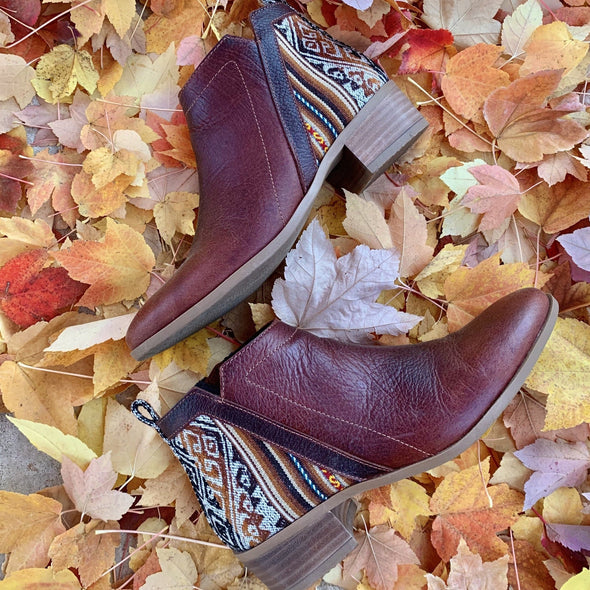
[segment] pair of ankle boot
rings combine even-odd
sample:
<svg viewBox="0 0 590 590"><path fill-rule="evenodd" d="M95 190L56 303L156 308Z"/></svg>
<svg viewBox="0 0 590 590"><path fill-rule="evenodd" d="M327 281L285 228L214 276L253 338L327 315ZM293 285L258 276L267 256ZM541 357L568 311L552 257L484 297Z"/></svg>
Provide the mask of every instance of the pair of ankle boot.
<svg viewBox="0 0 590 590"><path fill-rule="evenodd" d="M178 405L161 418L146 401L134 401L133 410L138 418L158 431L184 466L211 526L247 567L272 589L305 589L352 550L353 495L425 471L459 454L485 432L520 388L550 334L557 312L554 300L537 290L528 288L499 300L463 329L437 341L408 346L376 347L344 344L318 337L276 321L221 365L217 380L198 383ZM199 169L201 201L197 231L188 258L170 281L143 306L126 337L135 357L143 359L175 343L220 316L257 288L283 259L306 220L323 181L358 192L385 170L425 129L425 120L378 66L349 47L334 40L284 4L271 4L251 14L255 41L225 36L203 61L180 94Z"/></svg>

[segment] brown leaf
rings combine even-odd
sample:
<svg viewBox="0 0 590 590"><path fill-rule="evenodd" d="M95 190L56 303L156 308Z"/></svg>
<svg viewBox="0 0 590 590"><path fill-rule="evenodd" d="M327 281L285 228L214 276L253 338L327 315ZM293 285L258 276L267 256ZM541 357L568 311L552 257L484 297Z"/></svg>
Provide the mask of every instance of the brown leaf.
<svg viewBox="0 0 590 590"><path fill-rule="evenodd" d="M355 536L359 545L344 559L344 574L356 575L363 568L370 583L376 590L390 590L398 578L398 564L419 564L418 559L408 544L402 539L396 535L394 530L383 524L366 531L362 531Z"/></svg>
<svg viewBox="0 0 590 590"><path fill-rule="evenodd" d="M514 588L542 590L555 590L555 583L545 565L546 555L539 552L529 543L524 540L514 540L513 544L515 557L515 561L510 560L508 568L508 582Z"/></svg>

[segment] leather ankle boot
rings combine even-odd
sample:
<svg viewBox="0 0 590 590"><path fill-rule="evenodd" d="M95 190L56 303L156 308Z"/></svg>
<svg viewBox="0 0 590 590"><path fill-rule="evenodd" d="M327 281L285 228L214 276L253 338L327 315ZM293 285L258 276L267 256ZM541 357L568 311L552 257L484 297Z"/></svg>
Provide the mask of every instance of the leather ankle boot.
<svg viewBox="0 0 590 590"><path fill-rule="evenodd" d="M368 185L416 140L426 127L426 121L380 67L345 44L339 43L284 4L272 4L255 11L250 17L256 40L225 36L210 52L181 91L180 100L188 122L200 180L200 205L195 237L187 259L171 279L145 303L130 326L126 339L134 357L141 360L172 345L218 318L254 291L283 260L306 220L323 182L328 179L332 184L358 192Z"/></svg>
<svg viewBox="0 0 590 590"><path fill-rule="evenodd" d="M157 430L184 466L209 522L219 537L238 554L238 558L272 590L302 590L318 579L355 547L351 524L355 509L348 503L354 495L423 472L457 456L483 435L521 387L551 333L557 314L556 300L535 289L522 289L496 302L461 330L437 341L394 347L352 345L321 338L276 321L221 365L217 387L201 381L168 413L162 418L143 400L133 402L134 415Z"/></svg>

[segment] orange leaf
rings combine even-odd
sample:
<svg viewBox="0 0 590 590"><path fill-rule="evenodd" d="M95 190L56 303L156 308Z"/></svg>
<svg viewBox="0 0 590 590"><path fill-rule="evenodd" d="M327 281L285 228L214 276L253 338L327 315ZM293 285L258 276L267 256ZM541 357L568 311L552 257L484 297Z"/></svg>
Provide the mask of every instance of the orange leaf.
<svg viewBox="0 0 590 590"><path fill-rule="evenodd" d="M149 285L150 273L155 263L154 255L141 234L124 224L119 224L108 217L106 224L105 238L100 242L78 240L70 247L54 254L55 259L67 269L70 277L91 285L79 302L79 305L91 307L113 303L128 299L133 299L143 294Z"/></svg>
<svg viewBox="0 0 590 590"><path fill-rule="evenodd" d="M475 119L482 122L481 110L488 96L499 87L506 86L509 82L508 74L492 66L503 52L501 47L483 44L478 44L460 52L449 60L441 84L445 97L455 112L467 119Z"/></svg>
<svg viewBox="0 0 590 590"><path fill-rule="evenodd" d="M26 328L41 320L47 321L55 317L76 303L84 293L87 287L69 277L66 270L62 268L43 268L48 257L46 249L34 249L23 253L13 258L0 268L0 308L10 319L20 326Z"/></svg>
<svg viewBox="0 0 590 590"><path fill-rule="evenodd" d="M432 496L430 507L437 516L434 521L432 529L431 540L442 560L447 561L455 555L461 538L465 540L470 549L480 555L483 560L494 560L507 553L508 547L496 534L516 521L518 512L522 510L523 498L522 494L510 489L506 484L502 484L488 487L489 475L489 456L481 463L458 472L449 474L441 483Z"/></svg>
<svg viewBox="0 0 590 590"><path fill-rule="evenodd" d="M496 139L499 148L508 156L514 160L522 162L535 162L541 160L545 154L550 154L570 149L587 137L587 131L574 120L563 118L567 112L545 108L547 97L556 90L561 79L561 71L549 70L532 74L516 80L506 87L495 90L486 100L483 111L490 130Z"/></svg>
<svg viewBox="0 0 590 590"><path fill-rule="evenodd" d="M536 272L523 263L516 263L500 265L500 255L498 254L485 260L473 268L460 267L446 279L444 286L445 295L449 305L448 311L449 331L454 331L466 324L490 305L502 297L521 288L533 286Z"/></svg>
<svg viewBox="0 0 590 590"><path fill-rule="evenodd" d="M128 176L120 175L114 180L97 189L92 181L92 175L82 170L75 175L72 182L71 193L73 199L79 206L79 211L81 215L92 218L101 217L110 214L127 202L127 198L123 190L129 186L130 180Z"/></svg>

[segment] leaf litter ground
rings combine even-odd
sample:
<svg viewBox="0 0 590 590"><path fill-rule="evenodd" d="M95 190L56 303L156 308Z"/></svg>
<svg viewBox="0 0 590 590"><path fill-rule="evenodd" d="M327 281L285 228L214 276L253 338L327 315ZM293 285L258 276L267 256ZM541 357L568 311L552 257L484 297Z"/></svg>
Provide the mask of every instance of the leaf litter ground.
<svg viewBox="0 0 590 590"><path fill-rule="evenodd" d="M381 63L431 123L417 145L362 195L340 194L325 186L309 225L281 271L284 278L269 280L249 301L154 359L138 364L122 339L134 310L174 274L190 247L199 200L197 170L177 92L222 35L251 36L246 17L256 6L251 0L145 0L0 0L0 393L11 422L38 448L62 463L63 485L27 495L0 490L0 551L8 555L0 588L33 588L42 583L61 589L160 588L263 589L212 533L202 515L187 478L164 444L129 413L129 402L141 396L164 414L199 379L274 316L329 337L391 345L428 341L456 331L500 297L526 285L541 288L558 299L561 314L552 337L524 387L484 438L456 459L424 474L363 495L356 520L357 549L321 581L325 588L380 590L514 588L580 590L590 585L590 487L588 483L590 423L590 225L588 84L590 4L583 0L414 0L312 1L302 5L312 20Z"/></svg>

